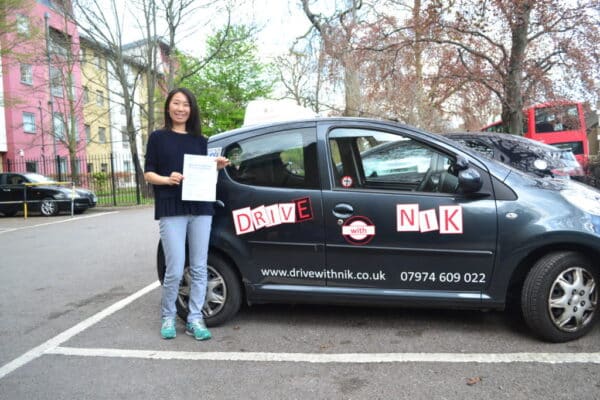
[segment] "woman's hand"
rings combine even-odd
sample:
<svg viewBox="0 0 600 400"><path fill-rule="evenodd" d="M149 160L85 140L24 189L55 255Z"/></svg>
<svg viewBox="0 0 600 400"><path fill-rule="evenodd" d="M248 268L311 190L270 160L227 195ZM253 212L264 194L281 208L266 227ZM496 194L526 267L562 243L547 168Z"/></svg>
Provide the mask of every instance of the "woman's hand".
<svg viewBox="0 0 600 400"><path fill-rule="evenodd" d="M219 170L224 168L230 164L230 162L228 158L221 156L219 156L215 158L215 160L217 164L217 169Z"/></svg>
<svg viewBox="0 0 600 400"><path fill-rule="evenodd" d="M167 184L170 185L179 185L183 179L184 178L182 174L174 171L167 177Z"/></svg>

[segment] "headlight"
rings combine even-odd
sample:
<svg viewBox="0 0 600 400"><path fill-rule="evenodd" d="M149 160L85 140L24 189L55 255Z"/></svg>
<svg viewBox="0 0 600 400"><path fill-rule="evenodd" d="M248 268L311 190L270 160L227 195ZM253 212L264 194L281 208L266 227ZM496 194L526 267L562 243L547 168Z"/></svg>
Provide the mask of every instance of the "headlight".
<svg viewBox="0 0 600 400"><path fill-rule="evenodd" d="M573 183L577 187L561 190L561 194L565 199L578 208L590 214L600 216L600 193L583 185L577 185Z"/></svg>
<svg viewBox="0 0 600 400"><path fill-rule="evenodd" d="M63 189L55 195L56 200L57 199L69 199L73 198L74 199L82 197L75 191L75 192L69 189Z"/></svg>

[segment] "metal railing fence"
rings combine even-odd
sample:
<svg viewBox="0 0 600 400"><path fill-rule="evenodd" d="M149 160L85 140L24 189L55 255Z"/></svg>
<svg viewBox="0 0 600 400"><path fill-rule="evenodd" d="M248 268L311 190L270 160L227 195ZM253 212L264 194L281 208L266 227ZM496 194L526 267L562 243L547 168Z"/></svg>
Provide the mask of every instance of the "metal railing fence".
<svg viewBox="0 0 600 400"><path fill-rule="evenodd" d="M72 160L68 157L45 158L31 159L5 159L2 168L3 172L34 172L48 177L53 181L73 181L78 187L82 187L92 190L98 197L98 206L121 206L147 204L154 203L149 186L136 175L133 162L130 156L111 153L109 154L89 155L83 158L77 158Z"/></svg>

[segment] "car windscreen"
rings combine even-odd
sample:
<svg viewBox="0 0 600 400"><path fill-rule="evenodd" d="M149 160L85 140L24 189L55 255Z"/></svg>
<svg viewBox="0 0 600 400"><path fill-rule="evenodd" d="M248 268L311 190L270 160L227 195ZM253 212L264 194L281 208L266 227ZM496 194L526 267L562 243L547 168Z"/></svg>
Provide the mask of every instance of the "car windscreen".
<svg viewBox="0 0 600 400"><path fill-rule="evenodd" d="M35 183L40 183L53 182L53 180L47 177L40 174L32 173L28 173L24 175L30 182Z"/></svg>

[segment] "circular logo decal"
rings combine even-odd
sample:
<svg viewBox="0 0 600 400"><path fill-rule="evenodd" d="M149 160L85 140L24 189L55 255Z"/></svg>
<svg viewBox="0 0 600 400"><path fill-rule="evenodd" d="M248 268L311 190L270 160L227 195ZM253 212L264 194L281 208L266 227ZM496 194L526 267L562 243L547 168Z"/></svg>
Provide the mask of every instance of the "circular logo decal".
<svg viewBox="0 0 600 400"><path fill-rule="evenodd" d="M355 216L348 219L342 226L342 234L348 243L356 245L365 245L371 241L375 234L375 226L367 217L361 216Z"/></svg>
<svg viewBox="0 0 600 400"><path fill-rule="evenodd" d="M347 188L352 186L353 182L353 180L351 176L343 176L341 179L341 183L342 187Z"/></svg>

